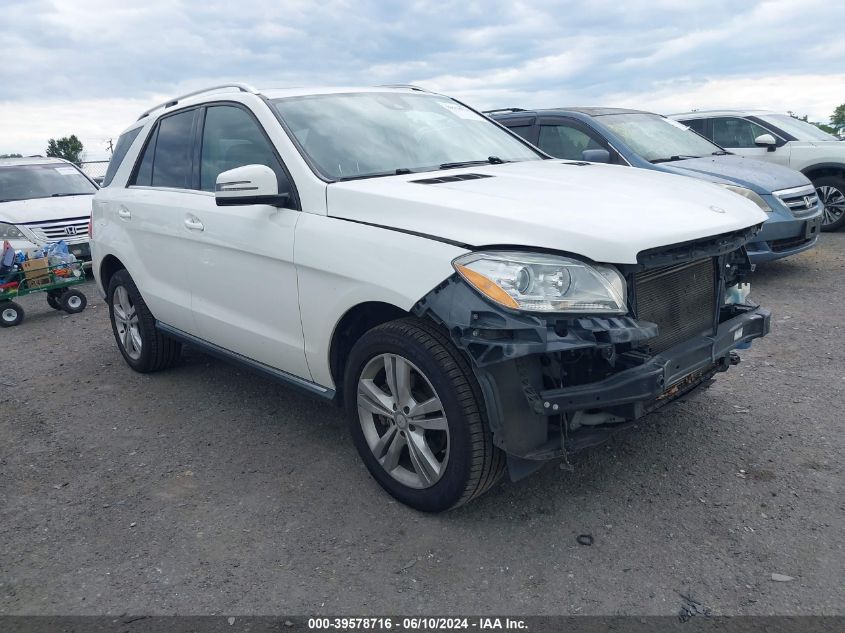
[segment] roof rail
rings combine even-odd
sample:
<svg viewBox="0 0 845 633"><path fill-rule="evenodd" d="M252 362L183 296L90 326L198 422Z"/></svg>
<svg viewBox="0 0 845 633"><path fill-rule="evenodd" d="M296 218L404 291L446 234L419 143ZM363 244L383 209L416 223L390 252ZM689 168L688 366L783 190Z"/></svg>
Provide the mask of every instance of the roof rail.
<svg viewBox="0 0 845 633"><path fill-rule="evenodd" d="M205 88L188 93L159 104L145 111L138 119L139 120L147 116L162 107L166 108L174 106L180 101L187 98L209 92L218 91L224 89L236 89L241 92L245 92L253 94L259 94L258 90L249 84L241 83L228 83Z"/></svg>
<svg viewBox="0 0 845 633"><path fill-rule="evenodd" d="M504 112L524 112L525 110L521 108L500 108L498 109L484 110L483 113L486 114L490 114Z"/></svg>
<svg viewBox="0 0 845 633"><path fill-rule="evenodd" d="M393 88L405 88L425 92L429 92L428 90L422 87L416 85L410 84L383 84L376 87Z"/></svg>

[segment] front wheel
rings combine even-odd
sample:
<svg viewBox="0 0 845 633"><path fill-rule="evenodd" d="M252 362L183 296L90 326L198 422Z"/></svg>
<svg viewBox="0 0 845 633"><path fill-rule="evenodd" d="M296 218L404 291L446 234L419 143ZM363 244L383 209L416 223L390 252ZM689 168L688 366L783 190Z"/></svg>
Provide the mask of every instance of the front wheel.
<svg viewBox="0 0 845 633"><path fill-rule="evenodd" d="M143 299L132 278L126 270L120 270L113 275L110 281L107 296L110 318L114 335L120 351L126 362L133 369L142 373L158 371L169 367L177 362L181 352L181 344L159 332L155 326L155 319Z"/></svg>
<svg viewBox="0 0 845 633"><path fill-rule="evenodd" d="M845 223L845 178L837 176L824 176L814 180L813 184L824 207L822 225L822 231L834 231L842 228Z"/></svg>
<svg viewBox="0 0 845 633"><path fill-rule="evenodd" d="M11 327L16 326L22 322L25 314L23 308L15 302L8 301L0 303L0 327Z"/></svg>
<svg viewBox="0 0 845 633"><path fill-rule="evenodd" d="M441 331L427 321L409 318L383 324L364 334L353 347L347 364L344 389L350 429L356 447L370 473L385 490L401 502L422 511L438 512L459 506L485 493L503 475L505 464L504 454L494 446L477 382L466 360Z"/></svg>

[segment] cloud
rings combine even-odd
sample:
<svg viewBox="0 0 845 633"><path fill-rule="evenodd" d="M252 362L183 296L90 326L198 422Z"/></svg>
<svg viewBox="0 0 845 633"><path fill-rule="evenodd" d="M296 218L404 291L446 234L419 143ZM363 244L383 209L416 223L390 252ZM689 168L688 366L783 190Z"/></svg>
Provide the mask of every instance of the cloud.
<svg viewBox="0 0 845 633"><path fill-rule="evenodd" d="M114 137L144 109L168 97L222 81L241 80L263 87L330 84L343 85L416 82L457 96L481 107L520 105L531 107L574 104L631 105L658 110L738 104L795 111L823 121L845 99L844 4L813 0L771 0L739 3L728 0L594 0L587 2L543 0L429 1L326 0L318 4L307 0L240 0L236 5L218 0L148 0L138 3L85 0L5 0L0 29L0 152L42 152L48 138L74 131L96 152L106 137Z"/></svg>

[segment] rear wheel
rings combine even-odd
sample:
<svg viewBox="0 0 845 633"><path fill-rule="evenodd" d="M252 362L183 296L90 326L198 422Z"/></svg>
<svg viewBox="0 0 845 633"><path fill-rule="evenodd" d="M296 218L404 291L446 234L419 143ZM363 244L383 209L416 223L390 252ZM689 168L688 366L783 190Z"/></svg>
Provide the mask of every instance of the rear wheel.
<svg viewBox="0 0 845 633"><path fill-rule="evenodd" d="M845 223L845 178L837 176L824 176L814 180L813 184L816 188L817 193L824 206L822 225L822 231L832 231L840 229Z"/></svg>
<svg viewBox="0 0 845 633"><path fill-rule="evenodd" d="M58 311L63 310L60 299L62 292L61 290L52 290L47 293L47 301L50 307Z"/></svg>
<svg viewBox="0 0 845 633"><path fill-rule="evenodd" d="M25 313L22 307L18 304L14 302L9 301L0 303L0 327L12 327L18 325L23 321Z"/></svg>
<svg viewBox="0 0 845 633"><path fill-rule="evenodd" d="M136 285L126 270L120 270L111 277L107 294L110 318L114 335L121 353L129 366L139 372L144 373L157 371L168 368L177 362L181 352L181 343L162 334L155 326L155 319L143 299Z"/></svg>
<svg viewBox="0 0 845 633"><path fill-rule="evenodd" d="M369 471L382 487L401 502L423 511L435 512L457 507L483 494L501 477L505 466L504 454L493 445L478 385L466 360L441 331L426 321L410 318L386 323L369 331L360 338L351 351L345 376L345 399L353 441Z"/></svg>
<svg viewBox="0 0 845 633"><path fill-rule="evenodd" d="M87 298L83 293L77 290L66 290L61 296L59 301L61 309L70 314L75 314L83 311L87 305Z"/></svg>

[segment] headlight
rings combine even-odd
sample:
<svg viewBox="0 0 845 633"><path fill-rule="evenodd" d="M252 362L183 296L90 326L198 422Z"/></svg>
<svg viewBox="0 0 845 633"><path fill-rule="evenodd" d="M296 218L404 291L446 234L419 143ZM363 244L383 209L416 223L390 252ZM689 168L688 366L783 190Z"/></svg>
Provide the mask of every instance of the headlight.
<svg viewBox="0 0 845 633"><path fill-rule="evenodd" d="M16 225L0 222L0 240L26 239L24 235Z"/></svg>
<svg viewBox="0 0 845 633"><path fill-rule="evenodd" d="M773 210L771 208L762 197L750 189L735 185L717 183L724 188L737 194L742 196L755 203L759 208L765 212L769 213Z"/></svg>
<svg viewBox="0 0 845 633"><path fill-rule="evenodd" d="M483 295L501 305L516 310L543 312L622 314L627 313L625 280L619 272L611 266L593 265L567 257L541 254L516 252L477 252L460 257L453 261L453 266L466 281Z"/></svg>

